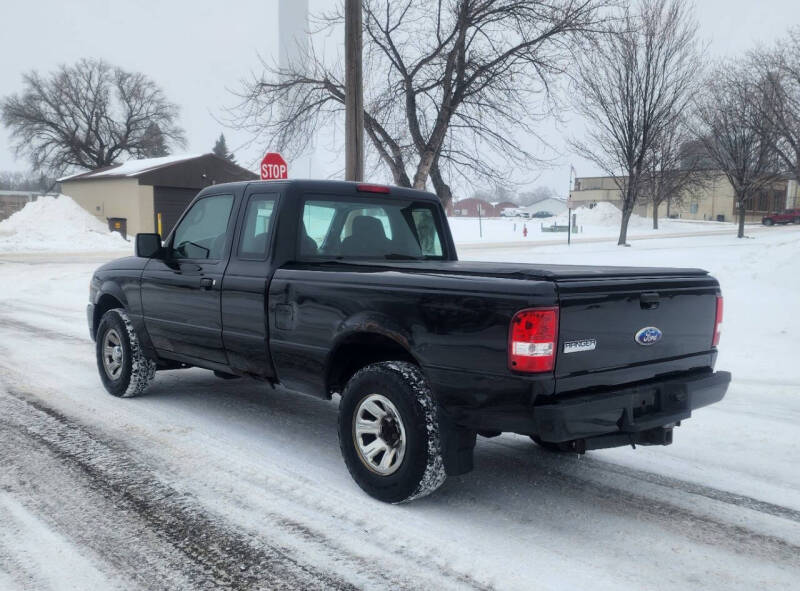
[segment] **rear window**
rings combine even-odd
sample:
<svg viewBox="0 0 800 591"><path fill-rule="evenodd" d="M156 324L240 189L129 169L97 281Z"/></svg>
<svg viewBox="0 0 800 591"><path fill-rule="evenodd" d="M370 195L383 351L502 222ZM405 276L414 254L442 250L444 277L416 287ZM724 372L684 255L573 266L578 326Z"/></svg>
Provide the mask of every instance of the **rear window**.
<svg viewBox="0 0 800 591"><path fill-rule="evenodd" d="M300 235L300 254L304 258L412 260L439 259L444 258L442 235L435 206L429 203L399 200L359 199L337 200L333 198L311 198L305 200Z"/></svg>

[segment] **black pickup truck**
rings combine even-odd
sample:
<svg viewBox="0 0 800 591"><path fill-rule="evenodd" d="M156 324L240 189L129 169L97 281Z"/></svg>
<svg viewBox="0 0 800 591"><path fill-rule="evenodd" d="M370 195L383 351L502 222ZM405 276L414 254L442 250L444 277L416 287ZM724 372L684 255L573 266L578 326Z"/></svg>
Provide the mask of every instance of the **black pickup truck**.
<svg viewBox="0 0 800 591"><path fill-rule="evenodd" d="M524 434L547 449L577 452L626 445L668 445L674 428L696 409L723 399L731 374L714 370L723 309L718 282L703 270L459 262L443 209L435 195L396 187L328 181L276 181L223 184L203 189L164 242L156 233L136 237L136 255L101 266L92 277L88 317L102 383L111 394L125 398L142 393L158 371L201 366L223 378L250 377L296 392L327 398L340 393L339 444L350 474L369 495L388 502L408 501L436 490L447 476L471 471L476 435Z"/></svg>

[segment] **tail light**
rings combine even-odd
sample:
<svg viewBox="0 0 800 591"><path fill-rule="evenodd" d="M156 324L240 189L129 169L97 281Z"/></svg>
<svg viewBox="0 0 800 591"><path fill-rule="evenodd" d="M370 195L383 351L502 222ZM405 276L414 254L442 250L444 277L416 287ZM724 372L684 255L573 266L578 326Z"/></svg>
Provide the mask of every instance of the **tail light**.
<svg viewBox="0 0 800 591"><path fill-rule="evenodd" d="M538 308L522 310L516 313L511 322L509 334L509 368L516 371L533 373L553 371L555 362L558 330L558 307L551 308Z"/></svg>
<svg viewBox="0 0 800 591"><path fill-rule="evenodd" d="M712 347L717 347L719 343L723 319L723 296L717 296L716 303L716 312L715 327L712 342Z"/></svg>

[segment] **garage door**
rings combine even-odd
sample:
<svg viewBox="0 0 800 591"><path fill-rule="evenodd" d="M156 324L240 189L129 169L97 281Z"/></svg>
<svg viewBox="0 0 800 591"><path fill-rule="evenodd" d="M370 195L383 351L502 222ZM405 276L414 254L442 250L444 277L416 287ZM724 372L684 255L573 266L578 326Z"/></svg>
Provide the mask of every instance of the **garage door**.
<svg viewBox="0 0 800 591"><path fill-rule="evenodd" d="M154 186L154 227L158 232L158 215L161 214L161 226L162 236L165 237L169 234L177 222L183 212L189 204L200 191L197 189L192 189Z"/></svg>

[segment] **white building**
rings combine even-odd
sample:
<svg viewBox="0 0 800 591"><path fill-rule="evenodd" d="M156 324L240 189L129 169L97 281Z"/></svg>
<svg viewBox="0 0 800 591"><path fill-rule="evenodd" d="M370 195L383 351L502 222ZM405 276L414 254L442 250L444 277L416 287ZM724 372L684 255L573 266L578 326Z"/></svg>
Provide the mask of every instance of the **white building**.
<svg viewBox="0 0 800 591"><path fill-rule="evenodd" d="M531 205L521 208L522 211L530 213L532 215L542 212L548 212L554 215L559 215L567 210L567 205L566 200L555 198L546 198Z"/></svg>

